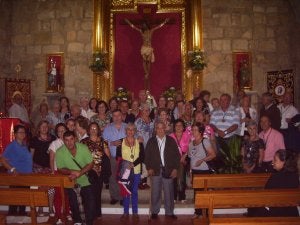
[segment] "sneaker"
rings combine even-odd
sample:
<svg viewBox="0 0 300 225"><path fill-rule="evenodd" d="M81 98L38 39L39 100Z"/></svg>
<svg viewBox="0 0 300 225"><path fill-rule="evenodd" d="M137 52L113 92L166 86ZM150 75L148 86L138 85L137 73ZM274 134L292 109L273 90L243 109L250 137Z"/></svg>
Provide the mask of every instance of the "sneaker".
<svg viewBox="0 0 300 225"><path fill-rule="evenodd" d="M82 225L82 223L74 223L74 225Z"/></svg>
<svg viewBox="0 0 300 225"><path fill-rule="evenodd" d="M188 201L186 200L181 200L181 203L184 204Z"/></svg>
<svg viewBox="0 0 300 225"><path fill-rule="evenodd" d="M55 215L52 211L51 213L49 213L50 218L51 217L55 217Z"/></svg>
<svg viewBox="0 0 300 225"><path fill-rule="evenodd" d="M62 220L60 219L58 219L56 223L57 225L62 224L63 224Z"/></svg>

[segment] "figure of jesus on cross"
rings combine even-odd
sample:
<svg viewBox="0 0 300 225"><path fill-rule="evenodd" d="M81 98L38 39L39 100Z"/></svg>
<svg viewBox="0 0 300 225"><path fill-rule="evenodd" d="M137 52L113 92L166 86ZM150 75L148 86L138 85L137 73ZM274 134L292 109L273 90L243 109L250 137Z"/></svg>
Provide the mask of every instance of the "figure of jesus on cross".
<svg viewBox="0 0 300 225"><path fill-rule="evenodd" d="M142 24L142 28L139 28L132 23L127 19L125 19L125 22L132 28L140 32L143 39L143 43L141 49L141 53L143 60L143 64L145 76L145 87L148 91L149 89L149 77L150 73L151 65L155 60L154 53L151 42L154 31L160 28L166 24L169 20L167 17L164 21L157 26L151 28L149 24L145 22Z"/></svg>

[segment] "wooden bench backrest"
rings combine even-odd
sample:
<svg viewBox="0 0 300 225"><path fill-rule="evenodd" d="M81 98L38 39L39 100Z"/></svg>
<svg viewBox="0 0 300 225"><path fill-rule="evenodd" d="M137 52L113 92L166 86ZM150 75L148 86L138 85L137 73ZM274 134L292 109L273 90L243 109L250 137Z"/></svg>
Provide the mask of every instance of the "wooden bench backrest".
<svg viewBox="0 0 300 225"><path fill-rule="evenodd" d="M74 182L69 179L66 175L60 175L32 174L12 175L10 174L9 174L4 173L0 174L0 186L42 186L59 187L70 188L74 187Z"/></svg>
<svg viewBox="0 0 300 225"><path fill-rule="evenodd" d="M238 190L216 191L200 191L196 192L195 201L195 208L207 208L211 209L220 208L234 208L255 207L274 206L272 207L281 206L298 206L300 202L300 189L271 189L267 190Z"/></svg>
<svg viewBox="0 0 300 225"><path fill-rule="evenodd" d="M48 196L47 191L43 190L21 189L23 188L0 188L0 201L1 205L24 205L33 207L34 206L48 206Z"/></svg>
<svg viewBox="0 0 300 225"><path fill-rule="evenodd" d="M264 187L270 175L269 173L265 173L261 174L197 174L193 175L193 188L196 189L202 188L206 190L209 188L249 188L253 187L260 188Z"/></svg>

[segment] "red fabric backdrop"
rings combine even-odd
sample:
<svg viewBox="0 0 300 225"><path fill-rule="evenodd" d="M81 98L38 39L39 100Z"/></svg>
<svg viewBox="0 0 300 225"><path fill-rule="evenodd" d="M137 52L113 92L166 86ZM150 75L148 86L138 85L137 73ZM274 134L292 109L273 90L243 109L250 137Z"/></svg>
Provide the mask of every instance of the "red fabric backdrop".
<svg viewBox="0 0 300 225"><path fill-rule="evenodd" d="M170 18L171 22L159 29L155 31L152 37L152 47L154 48L155 62L151 64L150 81L150 93L156 97L160 95L163 91L172 86L181 89L181 13L161 13L151 15L151 21L162 21L166 18ZM143 20L142 14L119 13L115 15L115 53L114 70L115 88L119 87L123 87L133 92L135 97L137 97L138 91L144 88L144 73L142 57L140 51L142 44L142 39L141 35L138 31L133 29L128 25L124 23L125 17L131 21Z"/></svg>

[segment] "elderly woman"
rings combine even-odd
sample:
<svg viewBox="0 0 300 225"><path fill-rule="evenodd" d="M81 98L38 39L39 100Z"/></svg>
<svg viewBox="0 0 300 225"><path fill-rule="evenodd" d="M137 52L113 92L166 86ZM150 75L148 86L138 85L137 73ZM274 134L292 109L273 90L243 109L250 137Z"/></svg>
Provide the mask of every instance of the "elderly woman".
<svg viewBox="0 0 300 225"><path fill-rule="evenodd" d="M6 148L2 156L2 162L4 166L8 171L8 172L13 174L22 173L32 173L32 158L30 153L26 145L25 146L26 131L25 127L22 125L16 125L14 128L14 134L15 140L10 143ZM14 214L25 215L25 206L9 206L9 214Z"/></svg>
<svg viewBox="0 0 300 225"><path fill-rule="evenodd" d="M138 219L138 187L140 182L141 174L141 164L144 158L144 149L143 144L138 141L135 137L136 130L136 126L132 123L128 123L126 127L126 136L123 140L122 144L117 147L117 157L119 162L120 170L120 178L119 180L120 190L124 189L127 191L121 193L123 197L123 201L124 213L121 218L123 220L127 220L129 216L129 204L131 199L133 219Z"/></svg>
<svg viewBox="0 0 300 225"><path fill-rule="evenodd" d="M247 129L247 126L250 121L257 121L257 113L255 109L251 107L251 105L250 96L245 95L241 100L241 104L239 108L241 119L240 123L241 123L240 127L240 131L239 135L243 137L245 139L249 138L249 133Z"/></svg>
<svg viewBox="0 0 300 225"><path fill-rule="evenodd" d="M51 173L50 164L50 160L49 151L48 151L50 143L55 140L54 136L50 134L49 127L49 122L44 120L40 121L37 127L36 132L36 136L35 136L30 140L29 147L31 152L33 156L33 172L38 173ZM49 189L48 193L49 195L49 211L51 216L54 216L53 208L54 190L55 189ZM42 215L42 208L39 208L39 214Z"/></svg>
<svg viewBox="0 0 300 225"><path fill-rule="evenodd" d="M81 141L81 143L86 144L91 152L93 157L94 165L93 170L97 173L98 177L95 183L92 183L93 192L96 199L96 214L97 218L102 216L101 201L101 196L103 184L104 179L108 179L111 174L110 167L109 159L110 155L107 142L103 140L100 135L101 132L98 124L94 122L91 122L88 128L88 134L89 136Z"/></svg>
<svg viewBox="0 0 300 225"><path fill-rule="evenodd" d="M181 119L185 122L186 127L191 126L193 123L193 110L194 112L193 105L191 103L187 102L186 104L185 102L184 108L184 112L180 118Z"/></svg>
<svg viewBox="0 0 300 225"><path fill-rule="evenodd" d="M192 174L208 174L210 173L210 169L207 163L209 161L215 158L216 154L209 140L204 138L204 135L205 127L203 124L199 123L195 123L192 127L192 134L194 138L194 139L189 145L188 156L190 159L190 164L192 172ZM200 210L202 209L195 209L195 213L194 218L196 218L200 216L202 211Z"/></svg>
<svg viewBox="0 0 300 225"><path fill-rule="evenodd" d="M258 130L256 122L252 121L251 120L248 124L247 129L249 134L249 138L243 141L242 148L243 166L245 173L261 172L261 165L264 157L264 153L265 147L263 140L259 138L258 134Z"/></svg>
<svg viewBox="0 0 300 225"><path fill-rule="evenodd" d="M166 108L160 108L158 111L158 116L157 120L164 123L166 128L166 130L165 130L167 135L171 134L173 130L173 127L170 121L168 109Z"/></svg>
<svg viewBox="0 0 300 225"><path fill-rule="evenodd" d="M180 165L177 178L174 179L174 197L175 201L178 200L185 204L186 201L185 191L186 187L186 174L187 170L186 165L186 159L185 155L188 151L189 143L191 138L191 134L186 128L183 120L179 119L176 119L174 123L173 128L174 132L169 135L176 141L181 156Z"/></svg>
<svg viewBox="0 0 300 225"><path fill-rule="evenodd" d="M141 115L135 122L135 123L137 130L137 136L142 144L143 142L144 148L145 148L149 139L153 136L154 128L154 122L150 117L150 107L147 103L143 103L141 106ZM144 164L142 164L142 176L141 183L139 187L141 189L149 188L148 184L147 183L147 172L146 168Z"/></svg>
<svg viewBox="0 0 300 225"><path fill-rule="evenodd" d="M110 123L110 119L111 119L110 115L108 114L108 110L109 110L108 106L106 102L101 100L101 101L98 102L96 106L96 112L97 114L91 117L90 121L92 122L96 122L98 124L101 131L102 133L106 125Z"/></svg>
<svg viewBox="0 0 300 225"><path fill-rule="evenodd" d="M299 188L299 176L297 168L298 153L287 150L283 150L281 149L276 152L274 156L273 163L273 167L276 172L272 173L265 186L265 189L272 189ZM298 217L299 213L296 207L271 207L267 208L248 208L248 216L261 216L282 217Z"/></svg>

